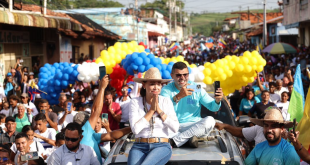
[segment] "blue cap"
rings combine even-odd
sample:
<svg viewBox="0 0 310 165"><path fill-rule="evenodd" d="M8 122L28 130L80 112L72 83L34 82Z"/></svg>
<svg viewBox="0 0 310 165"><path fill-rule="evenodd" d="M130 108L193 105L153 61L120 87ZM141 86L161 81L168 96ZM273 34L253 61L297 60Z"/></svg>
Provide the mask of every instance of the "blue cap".
<svg viewBox="0 0 310 165"><path fill-rule="evenodd" d="M11 72L10 72L6 75L8 76L12 76Z"/></svg>

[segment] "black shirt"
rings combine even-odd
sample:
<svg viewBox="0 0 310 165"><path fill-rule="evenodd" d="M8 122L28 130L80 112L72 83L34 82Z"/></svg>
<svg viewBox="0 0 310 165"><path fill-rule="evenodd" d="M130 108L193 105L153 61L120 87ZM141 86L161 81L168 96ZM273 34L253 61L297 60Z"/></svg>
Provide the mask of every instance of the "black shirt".
<svg viewBox="0 0 310 165"><path fill-rule="evenodd" d="M250 111L252 115L253 114L256 112L258 118L261 119L263 118L262 114L266 112L265 111L268 107L272 106L276 106L273 102L269 102L265 105L261 102L259 103L254 104L254 105L251 109Z"/></svg>

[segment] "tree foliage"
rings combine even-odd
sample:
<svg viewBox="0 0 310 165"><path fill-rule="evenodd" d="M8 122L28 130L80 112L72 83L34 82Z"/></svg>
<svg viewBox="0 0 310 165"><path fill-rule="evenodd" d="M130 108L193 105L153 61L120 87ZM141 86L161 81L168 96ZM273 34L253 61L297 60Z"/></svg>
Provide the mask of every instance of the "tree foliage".
<svg viewBox="0 0 310 165"><path fill-rule="evenodd" d="M164 11L163 15L167 17L169 17L169 5L166 4L169 3L169 0L156 0L153 2L147 2L146 4L142 5L141 4L141 8L156 8L160 9ZM180 10L184 8L185 4L181 0L177 0L176 2L176 6L182 7L181 8ZM171 0L171 2L172 4L174 0Z"/></svg>

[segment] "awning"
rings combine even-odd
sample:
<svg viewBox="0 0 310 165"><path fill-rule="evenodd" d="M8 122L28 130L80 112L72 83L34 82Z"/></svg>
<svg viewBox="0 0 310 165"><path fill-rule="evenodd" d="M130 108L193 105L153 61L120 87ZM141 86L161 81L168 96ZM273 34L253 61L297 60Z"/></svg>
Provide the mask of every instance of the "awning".
<svg viewBox="0 0 310 165"><path fill-rule="evenodd" d="M7 11L0 11L0 23L16 25L25 26L35 27L48 28L54 28L67 29L75 31L83 31L82 26L71 21L67 18L61 19L63 18L58 18L46 17L39 15L31 14L17 13L13 13L6 10Z"/></svg>
<svg viewBox="0 0 310 165"><path fill-rule="evenodd" d="M161 36L166 37L166 35L156 32L154 32L148 31L148 36L151 37L157 37Z"/></svg>
<svg viewBox="0 0 310 165"><path fill-rule="evenodd" d="M248 37L259 35L263 33L263 28L260 28L256 30L248 33L245 35Z"/></svg>

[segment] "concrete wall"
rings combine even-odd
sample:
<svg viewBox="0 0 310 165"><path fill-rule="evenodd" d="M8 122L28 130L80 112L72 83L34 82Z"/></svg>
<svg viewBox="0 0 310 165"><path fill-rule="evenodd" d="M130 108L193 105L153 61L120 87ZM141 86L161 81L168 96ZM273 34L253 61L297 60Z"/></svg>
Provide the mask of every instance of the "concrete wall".
<svg viewBox="0 0 310 165"><path fill-rule="evenodd" d="M292 24L298 22L306 21L310 19L310 0L308 0L308 8L301 10L300 9L300 1L298 0L292 0L288 3L290 4L284 4L284 8L283 12L284 18L283 24L286 25Z"/></svg>

